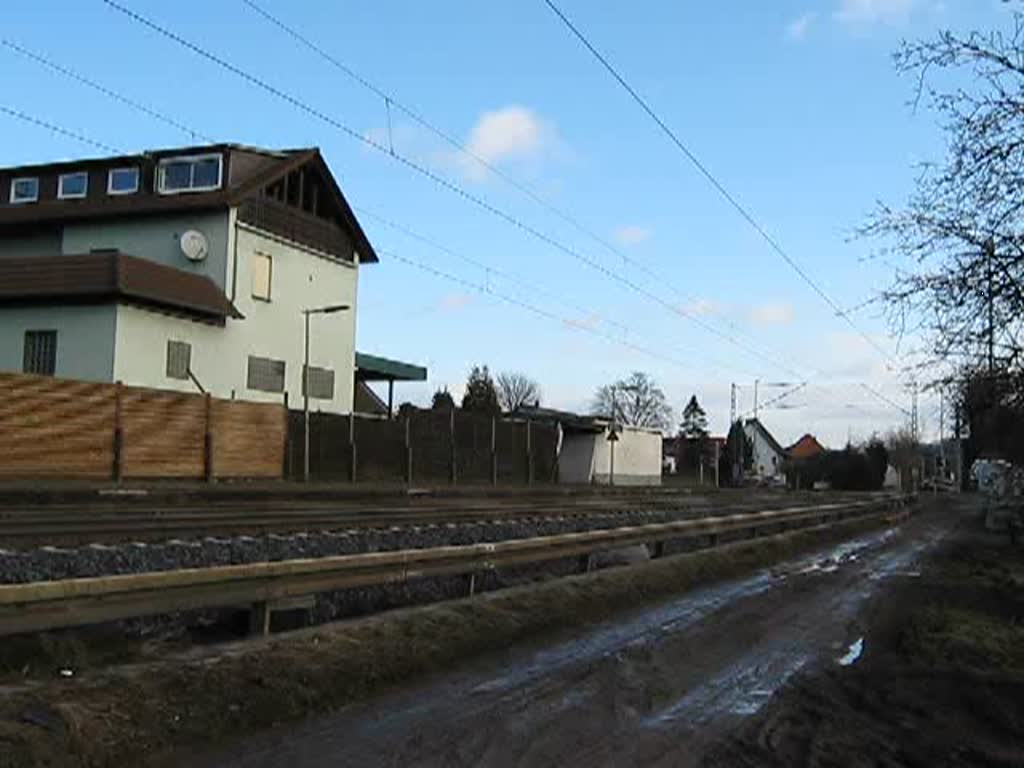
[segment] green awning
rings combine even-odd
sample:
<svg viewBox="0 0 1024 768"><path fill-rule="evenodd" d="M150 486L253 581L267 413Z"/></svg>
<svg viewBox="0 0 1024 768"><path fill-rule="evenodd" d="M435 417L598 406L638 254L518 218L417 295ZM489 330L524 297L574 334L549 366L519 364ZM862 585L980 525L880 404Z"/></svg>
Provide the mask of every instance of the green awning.
<svg viewBox="0 0 1024 768"><path fill-rule="evenodd" d="M367 354L356 352L355 358L356 374L357 378L364 381L425 381L427 377L427 368L404 362Z"/></svg>

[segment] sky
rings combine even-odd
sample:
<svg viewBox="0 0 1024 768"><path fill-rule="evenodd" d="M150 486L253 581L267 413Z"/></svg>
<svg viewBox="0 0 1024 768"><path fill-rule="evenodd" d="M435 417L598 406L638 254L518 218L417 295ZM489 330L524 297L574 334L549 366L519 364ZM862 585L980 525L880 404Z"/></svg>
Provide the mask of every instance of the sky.
<svg viewBox="0 0 1024 768"><path fill-rule="evenodd" d="M808 431L834 447L906 424L909 382L897 368L913 359L914 339L895 339L877 302L858 309L847 324L719 194L542 2L252 0L328 53L333 64L275 27L243 0L117 0L316 111L313 115L163 38L98 0L39 0L0 7L0 35L187 127L175 127L0 46L5 75L0 105L125 152L203 142L197 136L269 147L319 146L381 258L360 271L357 336L359 350L427 365L429 382L397 385L396 398L426 405L435 389L446 387L458 397L472 365L524 372L539 382L545 406L586 411L598 386L644 370L663 388L676 415L696 393L716 434L728 429L731 385L737 385L739 413L750 415L757 380L761 420L786 445ZM902 40L932 36L940 29L986 29L1008 25L1007 7L995 0L727 0L715 3L650 0L623 3L558 0L561 8L733 196L838 307L863 306L893 279L893 262L873 257L879 245L853 236L879 200L898 205L912 191L915 164L943 157L944 142L933 113L910 105L914 82L894 70L892 54ZM95 146L0 112L0 165L103 155ZM938 400L921 395L921 423L925 437L937 434ZM422 127L402 106L455 139L499 174ZM804 387L772 405L786 383ZM377 88L376 93L346 74L342 66Z"/></svg>

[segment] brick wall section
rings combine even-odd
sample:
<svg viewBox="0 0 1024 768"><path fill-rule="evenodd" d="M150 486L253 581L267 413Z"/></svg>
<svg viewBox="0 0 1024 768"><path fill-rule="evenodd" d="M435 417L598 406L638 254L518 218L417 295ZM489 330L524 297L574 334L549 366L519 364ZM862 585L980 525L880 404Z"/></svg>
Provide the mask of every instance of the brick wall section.
<svg viewBox="0 0 1024 768"><path fill-rule="evenodd" d="M120 426L120 470L122 478L204 478L207 473L207 431L214 477L250 477L279 478L283 476L287 413L282 405L226 401L193 394L18 374L0 374L0 478L29 478L110 479L116 476L118 456L116 435Z"/></svg>

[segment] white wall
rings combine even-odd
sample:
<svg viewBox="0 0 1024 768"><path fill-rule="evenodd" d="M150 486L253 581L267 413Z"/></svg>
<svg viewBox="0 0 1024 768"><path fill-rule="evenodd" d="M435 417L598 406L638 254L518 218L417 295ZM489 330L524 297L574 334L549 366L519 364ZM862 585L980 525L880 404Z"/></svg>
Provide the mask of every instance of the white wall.
<svg viewBox="0 0 1024 768"><path fill-rule="evenodd" d="M622 429L614 449L614 481L616 485L657 485L661 483L662 436L660 432L637 428L626 427ZM559 478L562 483L590 483L609 484L611 469L611 449L606 432L598 433L569 434L564 437L559 458Z"/></svg>
<svg viewBox="0 0 1024 768"><path fill-rule="evenodd" d="M662 433L642 428L623 427L620 432L614 450L614 481L616 485L660 485L662 474ZM595 444L594 483L608 484L611 466L611 448L606 435L600 435Z"/></svg>
<svg viewBox="0 0 1024 768"><path fill-rule="evenodd" d="M193 382L166 377L166 349L169 339L191 343L192 369L205 389L217 396L260 401L281 402L284 395L247 389L247 363L249 354L286 361L286 388L292 408L302 406L301 374L303 358L303 308L349 303L351 310L329 315L313 315L310 320L310 364L335 370L334 398L330 400L311 399L311 409L347 413L352 408L358 266L323 257L303 248L240 226L237 230L237 265L232 264L230 279L235 295L234 304L246 319L228 319L224 328L129 306L118 307L115 378L127 383L196 392ZM251 297L251 260L256 251L270 255L273 260L271 301L267 302Z"/></svg>
<svg viewBox="0 0 1024 768"><path fill-rule="evenodd" d="M771 444L764 436L761 431L749 424L745 424L744 429L747 436L752 442L753 471L757 477L770 477L782 474L782 464L785 457L778 453Z"/></svg>
<svg viewBox="0 0 1024 768"><path fill-rule="evenodd" d="M603 439L603 435L595 435L591 433L563 433L562 441L558 459L558 472L559 482L571 484L591 484L593 477L595 444L597 439Z"/></svg>

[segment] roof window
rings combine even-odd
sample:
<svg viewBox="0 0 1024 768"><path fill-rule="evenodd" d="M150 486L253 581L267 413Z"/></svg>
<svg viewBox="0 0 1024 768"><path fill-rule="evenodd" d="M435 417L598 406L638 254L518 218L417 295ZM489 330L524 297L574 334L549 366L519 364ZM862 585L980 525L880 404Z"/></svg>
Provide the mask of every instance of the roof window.
<svg viewBox="0 0 1024 768"><path fill-rule="evenodd" d="M157 176L157 189L160 194L172 194L213 190L221 187L222 175L222 156L218 154L188 156L167 158L160 161Z"/></svg>
<svg viewBox="0 0 1024 768"><path fill-rule="evenodd" d="M124 195L137 193L139 189L140 172L138 167L126 167L124 168L115 168L110 170L108 176L108 195Z"/></svg>
<svg viewBox="0 0 1024 768"><path fill-rule="evenodd" d="M12 178L10 190L10 203L26 203L38 201L39 189L39 179L35 177Z"/></svg>
<svg viewBox="0 0 1024 768"><path fill-rule="evenodd" d="M60 174L58 181L58 191L57 195L59 199L73 199L86 197L88 188L88 173L83 171L75 172Z"/></svg>

